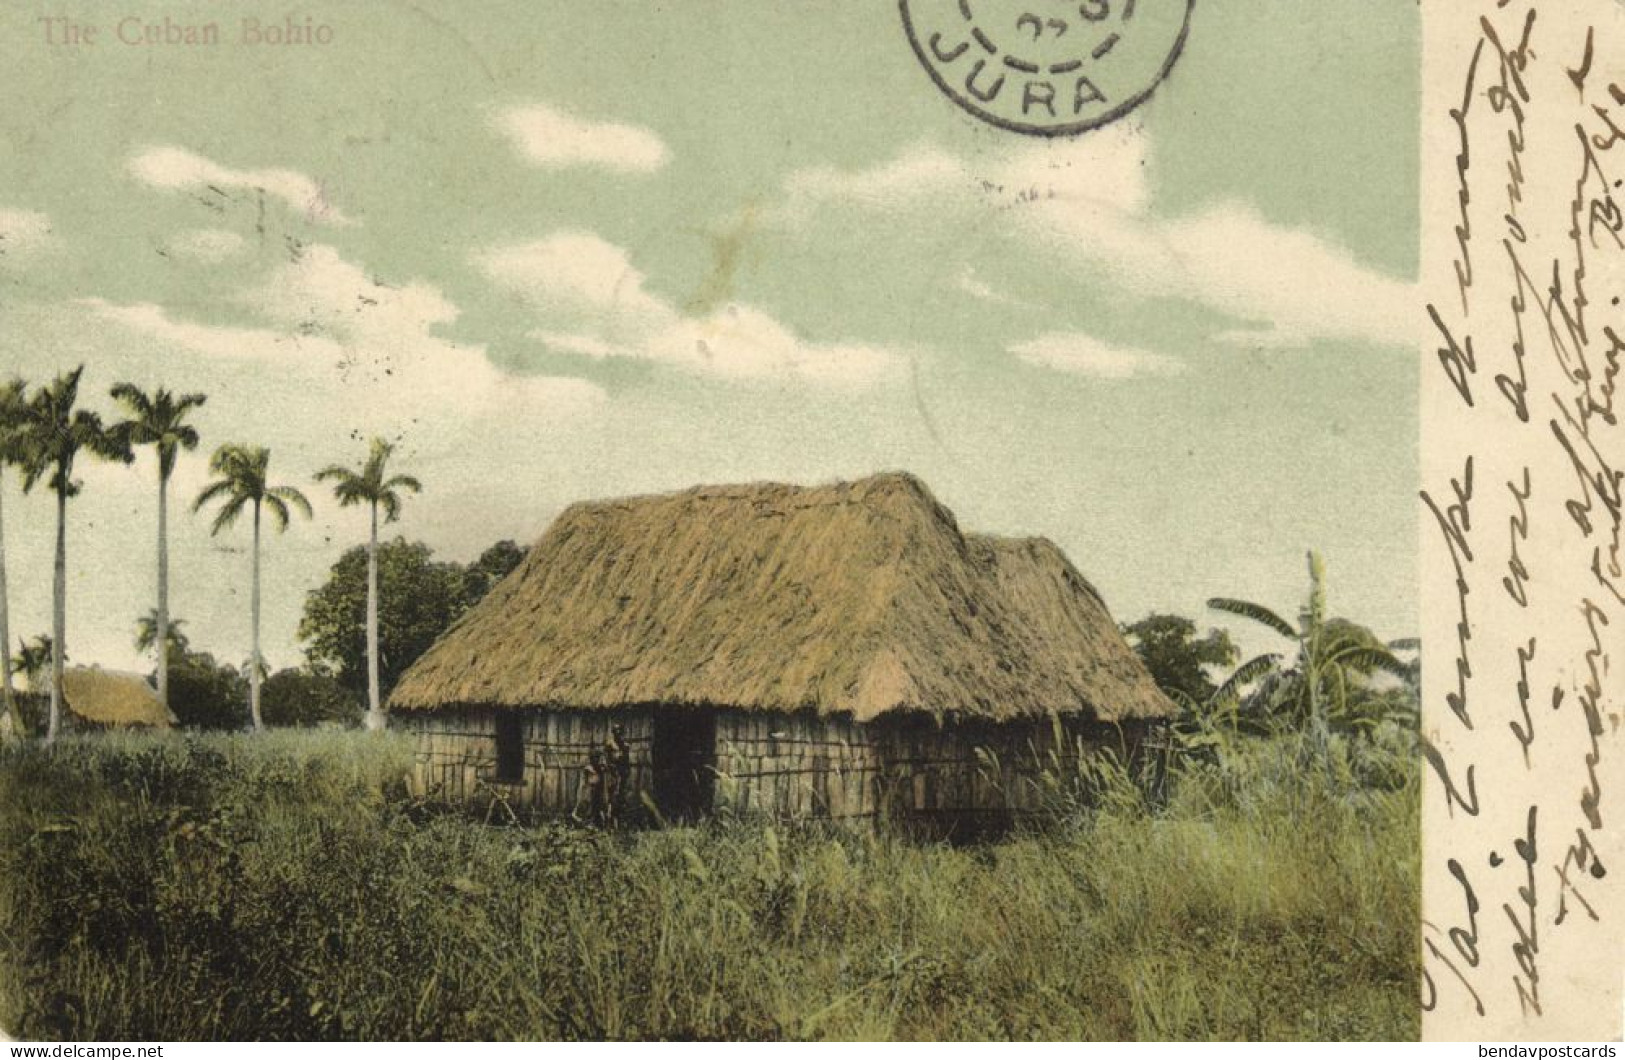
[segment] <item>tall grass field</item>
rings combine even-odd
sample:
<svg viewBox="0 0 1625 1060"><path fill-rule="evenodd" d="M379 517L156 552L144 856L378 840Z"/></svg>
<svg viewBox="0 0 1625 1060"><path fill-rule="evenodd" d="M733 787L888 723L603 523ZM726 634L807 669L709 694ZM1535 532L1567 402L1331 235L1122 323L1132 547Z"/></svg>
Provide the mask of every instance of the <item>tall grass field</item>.
<svg viewBox="0 0 1625 1060"><path fill-rule="evenodd" d="M81 737L0 752L0 1027L31 1040L696 1038L701 1039L1414 1039L1418 1031L1418 784L1408 757L1373 784L1349 745L1311 768L1289 742L1263 741L1213 763L1180 768L1159 801L1117 784L1086 804L1060 801L1044 826L991 844L956 847L868 831L838 831L744 819L613 835L559 825L497 827L414 803L405 796L411 749L395 735L291 732L261 735Z"/></svg>

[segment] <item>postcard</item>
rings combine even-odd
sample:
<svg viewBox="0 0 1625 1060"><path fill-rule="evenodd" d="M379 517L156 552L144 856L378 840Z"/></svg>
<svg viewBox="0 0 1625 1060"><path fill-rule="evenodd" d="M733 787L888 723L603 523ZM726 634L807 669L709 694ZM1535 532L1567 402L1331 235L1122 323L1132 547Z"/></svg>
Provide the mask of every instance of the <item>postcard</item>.
<svg viewBox="0 0 1625 1060"><path fill-rule="evenodd" d="M1625 19L1608 0L892 0L858 3L317 0L294 8L224 0L125 0L0 10L0 734L0 1028L19 1041L1004 1040L1617 1041L1625 1022L1620 816L1625 442L1617 396L1625 312Z"/></svg>

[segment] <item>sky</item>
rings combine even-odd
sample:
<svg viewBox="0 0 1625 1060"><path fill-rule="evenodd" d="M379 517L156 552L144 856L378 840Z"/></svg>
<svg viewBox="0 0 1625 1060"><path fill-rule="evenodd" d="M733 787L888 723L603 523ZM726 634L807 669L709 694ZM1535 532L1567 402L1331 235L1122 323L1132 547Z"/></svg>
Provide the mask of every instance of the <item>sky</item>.
<svg viewBox="0 0 1625 1060"><path fill-rule="evenodd" d="M32 6L0 9L0 64L8 70L0 158L0 372L37 383L84 363L84 404L112 418L115 382L209 395L195 422L205 441L175 472L172 608L196 646L237 662L249 655L247 536L185 513L222 442L269 446L273 479L305 490L316 516L265 542L264 650L271 666L297 665L300 606L344 549L365 540L366 520L311 479L324 465L360 462L374 434L398 443L397 466L425 483L390 530L464 562L503 537L530 543L569 502L735 481L822 482L899 468L917 474L968 530L1052 538L1099 589L1120 622L1167 610L1225 626L1206 599L1242 595L1292 614L1306 594L1306 549L1326 555L1333 608L1391 638L1415 634L1417 370L1412 289L1417 269L1418 11L1413 0L1307 6L1295 0L1198 0L1184 54L1150 101L1122 121L1071 139L1026 138L979 122L940 95L912 53L893 3L828 0L766 5L759 0L311 4L303 17L331 30L329 44L242 44L241 5L129 3L81 19L100 28L94 44L53 44ZM132 467L86 464L69 514L69 655L74 662L134 668L134 624L154 599L156 460L147 452ZM47 494L20 496L14 473L2 482L13 638L49 630L53 509ZM141 25L220 23L216 46L124 44L119 38Z"/></svg>

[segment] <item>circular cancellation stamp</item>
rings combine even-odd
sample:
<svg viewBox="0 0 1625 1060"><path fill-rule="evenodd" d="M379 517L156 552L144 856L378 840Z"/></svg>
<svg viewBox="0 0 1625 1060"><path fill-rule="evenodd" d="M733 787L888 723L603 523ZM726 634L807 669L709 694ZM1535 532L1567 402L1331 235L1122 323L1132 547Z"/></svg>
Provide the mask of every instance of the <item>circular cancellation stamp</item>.
<svg viewBox="0 0 1625 1060"><path fill-rule="evenodd" d="M1077 134L1116 120L1146 100L1178 60L1186 38L1194 0L898 0L903 22L916 55L944 94L970 113L997 127L1024 134L1053 137Z"/></svg>

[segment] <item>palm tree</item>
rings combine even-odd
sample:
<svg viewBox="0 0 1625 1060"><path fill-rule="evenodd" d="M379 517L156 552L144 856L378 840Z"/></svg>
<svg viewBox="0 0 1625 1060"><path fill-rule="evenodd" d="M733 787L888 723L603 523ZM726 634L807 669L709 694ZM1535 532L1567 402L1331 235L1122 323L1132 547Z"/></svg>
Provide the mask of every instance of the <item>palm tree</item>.
<svg viewBox="0 0 1625 1060"><path fill-rule="evenodd" d="M1297 656L1283 670L1281 654L1269 652L1244 662L1214 694L1213 700L1221 705L1234 701L1244 687L1257 683L1252 701L1300 725L1307 724L1322 750L1327 745L1329 721L1348 719L1349 693L1353 679L1377 669L1405 678L1408 668L1364 629L1350 622L1327 618L1325 565L1318 553L1309 552L1310 595L1296 627L1265 606L1242 600L1219 598L1208 601L1211 608L1257 621L1295 644Z"/></svg>
<svg viewBox="0 0 1625 1060"><path fill-rule="evenodd" d="M73 478L75 462L83 451L104 459L132 462L134 456L118 431L107 429L97 413L76 408L79 384L85 367L81 366L59 376L48 386L38 390L29 402L24 432L25 461L23 486L26 492L43 479L57 498L57 524L53 587L52 672L46 742L53 741L60 727L63 664L66 641L66 533L68 500L80 492L82 484Z"/></svg>
<svg viewBox="0 0 1625 1060"><path fill-rule="evenodd" d="M112 389L112 396L126 407L132 418L119 426L130 445L153 445L158 453L159 475L157 544L157 595L155 643L158 647L157 695L167 709L170 650L169 624L168 488L179 452L194 450L200 442L197 431L185 422L189 413L206 403L206 396L201 394L176 395L162 387L149 395L131 383L120 383Z"/></svg>
<svg viewBox="0 0 1625 1060"><path fill-rule="evenodd" d="M37 691L37 685L40 675L46 671L50 664L53 656L53 640L48 634L39 634L34 637L32 642L19 641L18 654L8 660L14 670L23 674L29 682L31 691Z"/></svg>
<svg viewBox="0 0 1625 1060"><path fill-rule="evenodd" d="M24 729L15 694L12 661L6 646L10 644L9 621L9 603L6 573L3 522L4 483L0 480L0 697L0 743L14 735L21 735ZM15 378L0 386L0 477L8 465L26 466L28 460L25 448L28 410L23 380Z"/></svg>
<svg viewBox="0 0 1625 1060"><path fill-rule="evenodd" d="M160 616L158 610L152 609L137 620L134 645L137 651L145 653L154 649L159 643ZM186 623L182 618L172 618L163 624L166 649L160 660L166 663L169 658L186 655L190 648L189 638L179 628Z"/></svg>
<svg viewBox="0 0 1625 1060"><path fill-rule="evenodd" d="M367 602L366 625L369 703L365 726L371 730L383 729L385 721L381 702L379 674L378 568L377 562L379 513L382 508L386 523L397 521L402 503L399 491L419 493L422 487L418 479L405 475L386 477L386 467L395 447L381 438L371 440L368 458L359 471L339 466L328 467L316 475L317 481L333 481L335 495L343 508L365 503L370 509L370 534L367 552Z"/></svg>
<svg viewBox="0 0 1625 1060"><path fill-rule="evenodd" d="M216 450L210 462L210 473L218 477L199 494L193 505L194 513L212 502L220 501L220 508L211 527L211 535L217 535L234 524L245 508L252 507L253 523L251 613L252 648L250 674L250 711L255 731L263 729L260 707L260 691L263 659L260 647L260 593L261 573L260 552L262 509L269 510L279 531L285 531L290 521L290 509L297 509L310 519L312 512L308 500L294 487L268 485L269 451L262 447L227 445Z"/></svg>

